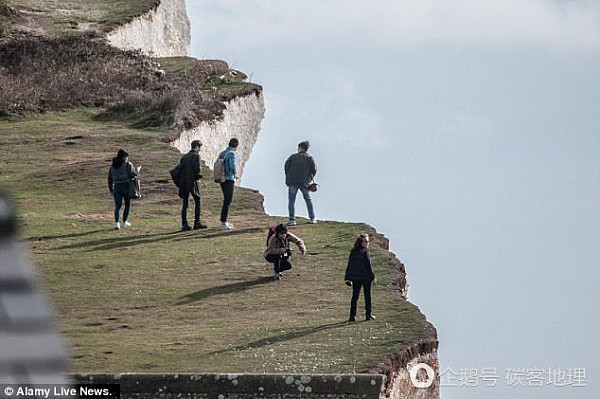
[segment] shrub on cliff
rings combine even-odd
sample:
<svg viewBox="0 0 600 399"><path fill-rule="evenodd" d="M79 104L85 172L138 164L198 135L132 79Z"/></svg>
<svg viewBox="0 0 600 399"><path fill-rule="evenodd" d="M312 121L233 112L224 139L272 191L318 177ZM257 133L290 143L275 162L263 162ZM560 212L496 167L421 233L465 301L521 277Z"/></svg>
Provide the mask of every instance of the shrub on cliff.
<svg viewBox="0 0 600 399"><path fill-rule="evenodd" d="M0 40L0 117L8 118L25 113L39 113L56 110L65 110L81 106L104 108L98 119L107 120L114 119L127 120L133 125L139 127L192 128L202 121L219 118L224 108L222 102L236 95L260 90L260 86L236 82L222 83L216 74L223 68L213 71L204 68L205 73L200 79L202 67L195 66L194 62L203 63L187 57L184 64L190 64L192 68L185 67L180 71L174 68L162 70L159 62L136 51L124 51L110 46L92 34L79 34L53 38L23 37ZM187 73L188 68L196 73Z"/></svg>

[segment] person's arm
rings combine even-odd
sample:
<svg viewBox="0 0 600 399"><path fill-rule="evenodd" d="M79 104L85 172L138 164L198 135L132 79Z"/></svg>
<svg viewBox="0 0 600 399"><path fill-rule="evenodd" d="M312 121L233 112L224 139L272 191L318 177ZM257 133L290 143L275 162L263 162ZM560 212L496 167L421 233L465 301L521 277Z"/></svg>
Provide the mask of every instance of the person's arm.
<svg viewBox="0 0 600 399"><path fill-rule="evenodd" d="M370 259L370 256L368 252L365 252L366 261L369 269L370 271L371 281L374 281L376 278L375 273L373 268L372 263Z"/></svg>
<svg viewBox="0 0 600 399"><path fill-rule="evenodd" d="M291 233L288 233L288 240L296 244L298 247L301 253L304 254L306 253L306 247L303 241L303 240Z"/></svg>
<svg viewBox="0 0 600 399"><path fill-rule="evenodd" d="M201 166L200 157L199 155L194 157L193 163L194 179L197 180L201 179L202 178L201 171Z"/></svg>
<svg viewBox="0 0 600 399"><path fill-rule="evenodd" d="M112 171L112 167L110 167L108 173L108 186L111 193L113 192L113 180Z"/></svg>
<svg viewBox="0 0 600 399"><path fill-rule="evenodd" d="M290 155L286 161L284 165L284 170L286 177L288 173L290 168L291 162L292 157Z"/></svg>
<svg viewBox="0 0 600 399"><path fill-rule="evenodd" d="M310 163L309 167L310 167L311 180L314 178L317 172L317 169L316 164L313 157L311 155L310 159Z"/></svg>
<svg viewBox="0 0 600 399"><path fill-rule="evenodd" d="M353 284L350 278L351 262L352 257L352 253L351 253L348 258L348 261L346 269L344 278L345 282L346 285L350 286L354 285Z"/></svg>
<svg viewBox="0 0 600 399"><path fill-rule="evenodd" d="M138 173L137 170L132 163L128 161L127 164L129 178L132 179L136 177Z"/></svg>

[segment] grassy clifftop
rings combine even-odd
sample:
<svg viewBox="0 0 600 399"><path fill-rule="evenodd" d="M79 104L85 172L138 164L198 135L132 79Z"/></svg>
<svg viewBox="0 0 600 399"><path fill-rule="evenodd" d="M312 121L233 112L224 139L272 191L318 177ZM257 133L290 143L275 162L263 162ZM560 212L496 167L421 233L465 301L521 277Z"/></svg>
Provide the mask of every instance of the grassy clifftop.
<svg viewBox="0 0 600 399"><path fill-rule="evenodd" d="M222 232L217 230L221 196L219 186L207 179L202 181L203 219L209 226L208 230L179 232L180 201L167 173L181 155L160 140L165 131L154 129L134 129L117 122L106 123L95 120L99 110L83 108L60 113L51 112L18 120L0 122L0 187L9 190L16 199L22 228L21 235L33 253L43 283L56 307L59 325L71 345L74 357L73 372L132 372L136 371L177 372L352 372L366 370L404 345L434 338L435 331L414 306L400 298L395 282L399 265L387 251L380 249L381 237L376 238L372 252L379 283L373 291L376 321L346 324L350 293L343 281L344 264L356 233L373 230L367 225L327 222L311 225L302 223L292 231L306 240L308 255L294 255L294 268L279 282L273 281L271 268L262 257L267 227L283 220L265 215L261 196L252 190L237 188L230 217L237 230ZM114 231L112 217L113 204L105 181L110 160L121 146L127 148L135 165L141 165L143 198L132 205L131 228Z"/></svg>
<svg viewBox="0 0 600 399"><path fill-rule="evenodd" d="M98 34L155 7L156 0L51 1L31 0L0 0L0 188L10 191L17 201L22 237L31 250L43 284L56 308L60 328L72 346L73 372L227 372L343 373L370 370L390 353L435 338L435 331L414 305L401 299L396 283L401 264L383 248L386 240L376 234L371 251L379 282L373 292L376 321L346 325L350 293L342 280L349 250L356 234L375 231L367 225L330 222L297 225L293 231L306 240L308 255L294 255L294 267L279 283L272 280L272 268L262 257L267 228L283 220L265 215L260 194L248 189L236 189L230 219L237 229L227 232L216 230L222 197L219 186L207 180L202 181L203 219L210 227L205 231L179 232L180 201L167 173L182 155L166 144L174 131L195 126L198 122L219 118L225 99L262 90L260 86L243 82L221 61L200 61L190 58L153 59L107 46ZM128 150L135 165L141 165L143 198L132 205L131 228L113 231L113 201L107 189L106 176L111 159L122 146Z"/></svg>
<svg viewBox="0 0 600 399"><path fill-rule="evenodd" d="M11 12L11 20L15 22L14 26L11 30L18 32L34 33L39 35L60 34L77 31L90 30L108 31L131 20L136 17L149 11L159 4L161 0L104 0L100 1L94 0L71 0L59 1L37 0L0 0L0 11L3 7L9 7L16 12Z"/></svg>

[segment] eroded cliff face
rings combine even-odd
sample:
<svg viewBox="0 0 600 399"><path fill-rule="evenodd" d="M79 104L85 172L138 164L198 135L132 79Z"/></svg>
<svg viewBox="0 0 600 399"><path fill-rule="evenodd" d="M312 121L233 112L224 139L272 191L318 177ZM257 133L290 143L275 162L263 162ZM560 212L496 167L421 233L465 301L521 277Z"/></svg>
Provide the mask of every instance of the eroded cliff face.
<svg viewBox="0 0 600 399"><path fill-rule="evenodd" d="M184 131L170 144L183 153L189 152L191 141L199 139L203 144L200 154L201 158L211 168L219 153L226 148L230 139L234 137L238 139L240 143L236 151L237 171L238 177L242 176L244 166L250 155L258 136L260 125L265 113L264 101L262 93L235 98L227 103L221 119L202 123L196 128Z"/></svg>
<svg viewBox="0 0 600 399"><path fill-rule="evenodd" d="M224 103L226 107L221 118L212 121L204 122L192 129L182 131L179 135L171 144L181 152L185 153L189 151L191 141L197 139L202 141L201 159L211 168L220 151L225 149L230 139L236 137L240 142L236 155L238 170L238 177L242 176L244 166L250 155L257 138L265 111L262 93L255 93L238 97ZM186 13L185 0L161 0L159 5L145 15L141 16L109 33L106 37L113 46L123 49L138 49L149 56L162 57L187 56L190 51L190 24Z"/></svg>
<svg viewBox="0 0 600 399"><path fill-rule="evenodd" d="M191 38L190 29L190 23L186 13L185 0L161 0L160 4L149 12L110 32L107 37L110 44L121 49L138 49L147 55L157 57L164 57L185 56L189 55Z"/></svg>

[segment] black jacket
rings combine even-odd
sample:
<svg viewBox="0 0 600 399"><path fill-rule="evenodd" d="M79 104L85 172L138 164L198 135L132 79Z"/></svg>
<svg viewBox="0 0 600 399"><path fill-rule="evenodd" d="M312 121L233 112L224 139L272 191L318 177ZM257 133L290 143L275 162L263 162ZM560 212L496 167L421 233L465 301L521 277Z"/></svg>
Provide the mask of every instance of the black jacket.
<svg viewBox="0 0 600 399"><path fill-rule="evenodd" d="M286 185L289 186L291 185L299 187L307 187L314 177L317 171L315 162L312 156L305 152L300 152L291 155L285 162L284 168L286 179Z"/></svg>
<svg viewBox="0 0 600 399"><path fill-rule="evenodd" d="M190 150L187 154L182 157L180 161L181 166L179 191L178 193L181 198L185 198L191 193L200 196L199 179L201 178L200 161L199 153Z"/></svg>
<svg viewBox="0 0 600 399"><path fill-rule="evenodd" d="M364 251L351 252L349 256L348 263L345 274L345 280L369 282L374 280L375 274L373 269L368 251L364 250Z"/></svg>

